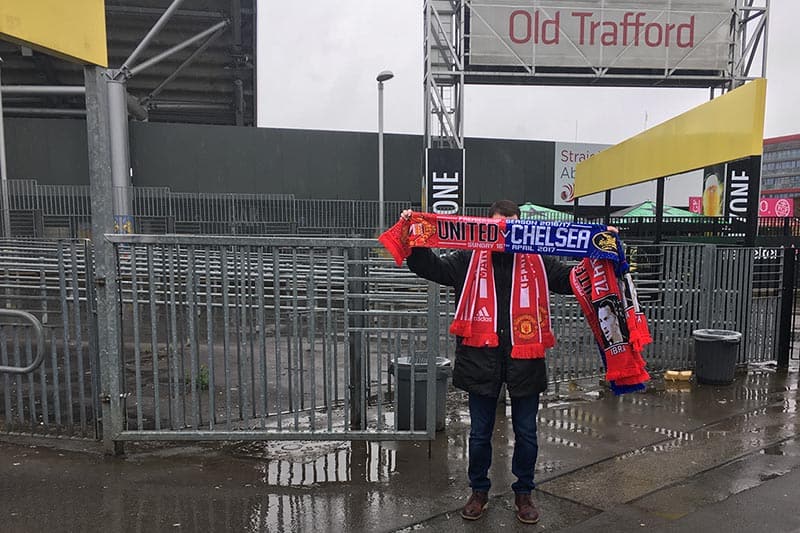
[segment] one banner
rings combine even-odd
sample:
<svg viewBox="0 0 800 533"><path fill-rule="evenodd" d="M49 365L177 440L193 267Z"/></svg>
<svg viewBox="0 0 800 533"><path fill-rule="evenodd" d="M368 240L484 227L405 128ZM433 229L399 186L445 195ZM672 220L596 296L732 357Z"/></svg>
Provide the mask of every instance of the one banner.
<svg viewBox="0 0 800 533"><path fill-rule="evenodd" d="M726 195L726 215L732 218L741 218L746 219L744 245L749 246L754 246L758 232L758 217L760 190L761 155L752 155L745 158L729 162L727 166Z"/></svg>
<svg viewBox="0 0 800 533"><path fill-rule="evenodd" d="M426 191L424 209L433 213L454 215L463 212L465 195L464 190L465 185L464 174L464 149L447 149L431 148L426 150Z"/></svg>
<svg viewBox="0 0 800 533"><path fill-rule="evenodd" d="M759 217L792 217L794 212L794 198L768 198L762 197L759 201ZM702 214L702 197L698 196L692 196L688 198L689 211L695 213Z"/></svg>
<svg viewBox="0 0 800 533"><path fill-rule="evenodd" d="M761 160L760 156L752 156L727 163L725 190L725 214L731 217L746 218L749 212L758 217L758 201L760 194L760 167Z"/></svg>

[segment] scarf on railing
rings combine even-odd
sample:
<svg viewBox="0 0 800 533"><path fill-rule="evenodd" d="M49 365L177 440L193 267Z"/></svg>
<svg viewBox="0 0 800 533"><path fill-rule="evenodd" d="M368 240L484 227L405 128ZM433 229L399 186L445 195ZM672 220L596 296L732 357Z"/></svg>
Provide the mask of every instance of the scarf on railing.
<svg viewBox="0 0 800 533"><path fill-rule="evenodd" d="M555 339L551 331L549 311L549 295L544 264L540 256L532 254L514 254L510 306L511 339L512 343L511 357L519 359L544 358L546 349L555 345ZM464 284L450 329L450 333L462 337L463 345L475 347L496 347L499 343L497 332L497 301L491 252L485 251L473 251Z"/></svg>
<svg viewBox="0 0 800 533"><path fill-rule="evenodd" d="M580 258L587 257L614 260L620 272L624 272L628 267L618 252L617 239L604 225L554 221L497 219L413 212L409 220L401 219L392 227L377 238L393 257L398 267L411 252L411 247L420 247L479 250L554 255Z"/></svg>
<svg viewBox="0 0 800 533"><path fill-rule="evenodd" d="M650 379L641 354L644 346L652 342L645 318L639 307L636 292L629 274L624 275L624 286L620 289L614 264L608 260L584 258L570 273L570 284L596 340L606 369L606 379L615 395L644 389L644 383ZM625 294L626 287L629 294Z"/></svg>

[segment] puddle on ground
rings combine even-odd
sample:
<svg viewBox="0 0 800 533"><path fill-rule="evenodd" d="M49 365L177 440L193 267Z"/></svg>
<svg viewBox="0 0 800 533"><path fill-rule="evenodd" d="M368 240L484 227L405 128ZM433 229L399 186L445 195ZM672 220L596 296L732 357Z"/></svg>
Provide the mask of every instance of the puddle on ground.
<svg viewBox="0 0 800 533"><path fill-rule="evenodd" d="M232 455L264 461L257 466L263 484L271 486L308 486L338 482L347 482L355 480L370 482L387 482L397 466L397 452L376 442L320 441L270 441L243 444L237 447Z"/></svg>

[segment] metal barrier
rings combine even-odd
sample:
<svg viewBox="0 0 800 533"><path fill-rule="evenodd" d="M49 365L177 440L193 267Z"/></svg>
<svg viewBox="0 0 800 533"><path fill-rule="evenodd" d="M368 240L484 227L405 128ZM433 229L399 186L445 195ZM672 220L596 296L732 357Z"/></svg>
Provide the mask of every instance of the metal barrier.
<svg viewBox="0 0 800 533"><path fill-rule="evenodd" d="M388 373L391 360L425 349L426 297L418 280L405 270L390 268L374 240L285 238L113 236L118 258L122 313L122 355L127 428L116 439L122 440L201 438L223 439L274 438L427 438L431 428L401 429L395 415L402 399L394 392L398 376Z"/></svg>
<svg viewBox="0 0 800 533"><path fill-rule="evenodd" d="M380 205L378 201L296 199L293 194L201 193L174 192L164 187L129 187L113 189L116 205L126 205L126 212L133 217L133 232L144 234L274 235L309 234L349 237L377 237ZM11 234L16 237L57 238L89 238L91 234L91 211L89 187L84 185L40 185L34 180L9 180ZM410 202L389 201L384 203L387 218L386 223L390 225L403 209L410 207Z"/></svg>
<svg viewBox="0 0 800 533"><path fill-rule="evenodd" d="M434 359L429 359L421 376L413 367L411 395L400 399L397 388L400 372L390 364L402 355L435 354L453 358L454 340L447 332L455 305L452 289L429 292L427 283L392 262L375 240L290 237L108 236L114 244L119 278L120 325L110 340L122 386L122 428L114 440L393 439L431 438L433 425L417 430L399 428L397 413L404 409L414 421L415 395L422 389L432 398L436 391ZM26 377L0 376L0 390L4 400L0 414L7 431L99 438L100 387L93 271L88 243L78 241L0 241L0 306L40 315L44 330L45 362ZM693 329L709 327L743 331L739 364L775 360L784 266L782 248L726 248L713 245L629 244L628 256L655 342L644 352L650 371L693 367ZM551 295L552 316L557 345L547 356L549 380L555 384L604 374L597 347L573 297ZM436 414L430 401L425 414L431 425ZM438 307L428 308L436 292Z"/></svg>
<svg viewBox="0 0 800 533"><path fill-rule="evenodd" d="M293 194L203 193L174 192L165 187L127 187L114 189L115 203L121 205L127 201L126 214L133 216L133 232L143 234L273 235L322 235L342 237L377 237L380 203L374 200L297 199ZM84 185L39 185L36 180L9 180L11 235L18 237L73 238L89 238L91 234L91 211L89 187ZM665 217L660 226L661 240L699 240L713 238L715 242L740 242L745 234L745 222L738 218L714 217ZM759 244L771 246L797 244L800 237L800 217L759 217ZM654 239L656 232L656 217L612 217L609 224L619 227L627 239ZM403 209L420 206L400 201L388 201L384 204L387 227L392 224ZM486 206L467 206L463 214L473 216L486 216ZM581 221L603 221L602 215L592 218L581 217ZM563 213L560 220L572 220L570 213Z"/></svg>
<svg viewBox="0 0 800 533"><path fill-rule="evenodd" d="M0 373L17 374L29 374L38 368L43 361L44 355L44 337L41 324L37 318L31 314L26 312L7 309L0 309L0 319L9 317L14 318L21 319L28 322L33 329L36 340L36 350L32 362L30 355L30 341L26 342L27 366L12 366L0 365ZM8 358L6 351L6 341L7 335L4 328L10 325L6 323L0 323L0 349L4 351L2 359L5 362ZM12 335L16 341L13 350L15 355L15 359L19 360L19 352L20 348L18 340L18 334ZM17 324L11 324L13 329L17 328Z"/></svg>
<svg viewBox="0 0 800 533"><path fill-rule="evenodd" d="M84 438L99 438L99 368L97 361L96 319L91 249L86 241L16 241L0 241L0 305L3 311L19 316L21 312L37 317L42 329L42 342L37 342L37 349L42 351L41 365L24 375L3 375L0 379L0 389L3 399L0 414L6 432L22 432L39 435L54 435ZM22 366L21 340L0 329L0 350L0 364L8 366L13 353L15 367ZM30 350L31 335L25 338L25 365L31 367L35 361ZM7 350L9 340L20 347Z"/></svg>

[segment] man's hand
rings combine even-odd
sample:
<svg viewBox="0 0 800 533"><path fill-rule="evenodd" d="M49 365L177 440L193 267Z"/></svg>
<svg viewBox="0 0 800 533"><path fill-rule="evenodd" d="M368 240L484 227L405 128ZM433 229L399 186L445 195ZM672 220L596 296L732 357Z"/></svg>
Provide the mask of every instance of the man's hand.
<svg viewBox="0 0 800 533"><path fill-rule="evenodd" d="M607 231L611 232L615 234L619 234L619 230L617 227L613 226L607 226Z"/></svg>
<svg viewBox="0 0 800 533"><path fill-rule="evenodd" d="M401 212L400 217L401 218L406 221L410 220L412 212L414 212L410 209L406 209Z"/></svg>

